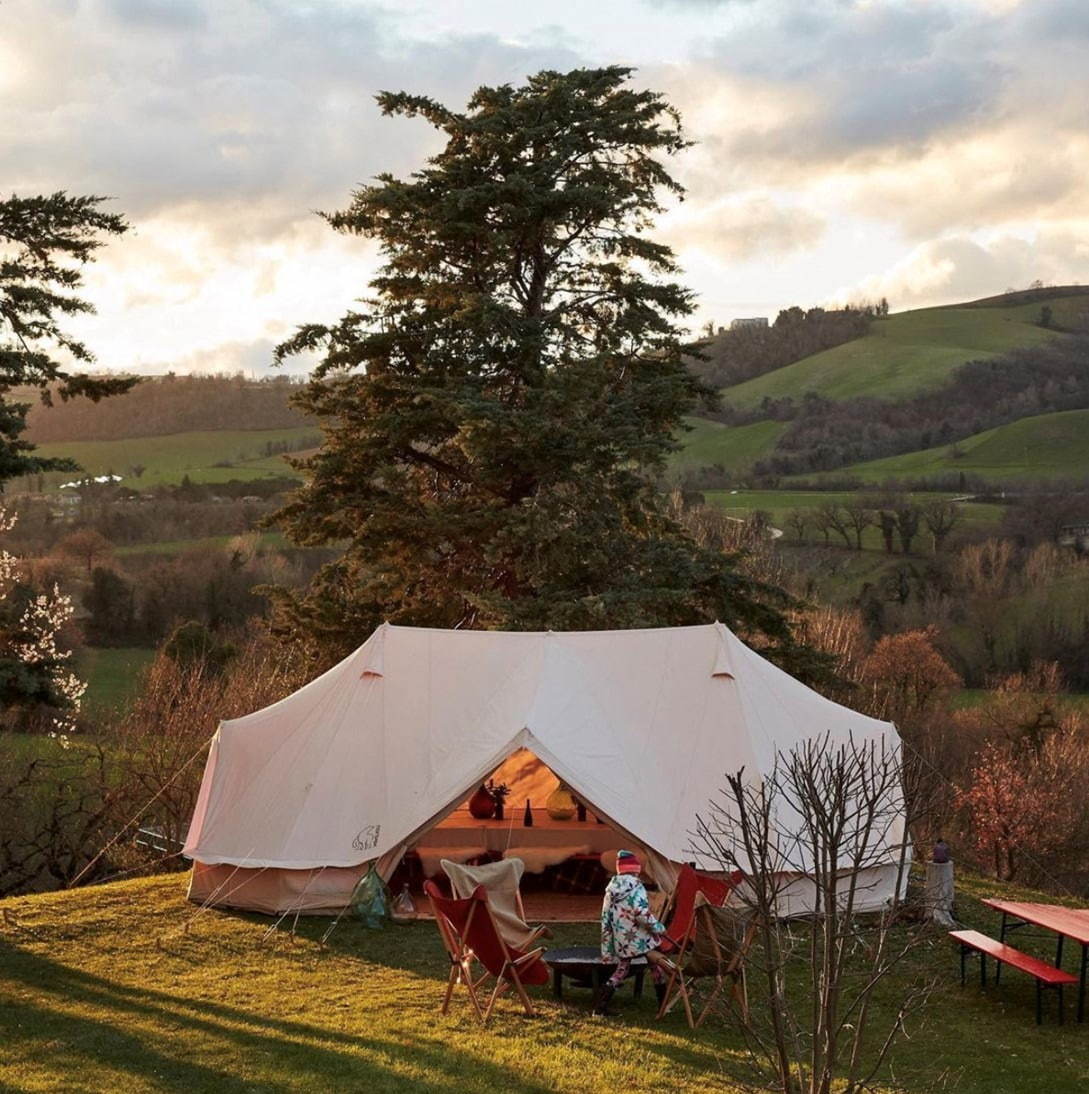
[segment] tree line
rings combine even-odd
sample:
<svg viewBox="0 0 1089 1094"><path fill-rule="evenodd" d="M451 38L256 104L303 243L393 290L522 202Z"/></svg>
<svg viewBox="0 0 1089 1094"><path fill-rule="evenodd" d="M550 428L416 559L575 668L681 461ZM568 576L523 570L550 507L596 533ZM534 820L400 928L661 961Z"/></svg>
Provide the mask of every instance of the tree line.
<svg viewBox="0 0 1089 1094"><path fill-rule="evenodd" d="M888 302L883 300L876 305L864 304L849 305L841 309L812 308L807 310L794 306L781 310L773 324L767 327L743 327L719 331L697 345L697 354L685 359L689 368L708 386L721 389L770 372L821 351L861 337L867 333L873 320L888 314Z"/></svg>
<svg viewBox="0 0 1089 1094"><path fill-rule="evenodd" d="M33 404L27 416L27 438L36 445L57 442L110 440L208 430L294 428L310 424L304 414L289 401L301 384L285 375L255 381L241 375L169 375L144 378L127 392L96 404L86 400L55 401L53 405Z"/></svg>

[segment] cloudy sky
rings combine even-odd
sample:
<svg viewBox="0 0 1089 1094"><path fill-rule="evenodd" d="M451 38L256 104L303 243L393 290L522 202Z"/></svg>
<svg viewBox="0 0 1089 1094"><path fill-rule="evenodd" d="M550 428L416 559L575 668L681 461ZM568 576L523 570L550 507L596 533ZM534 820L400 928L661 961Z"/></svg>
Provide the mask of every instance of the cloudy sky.
<svg viewBox="0 0 1089 1094"><path fill-rule="evenodd" d="M135 230L110 246L89 280L98 312L81 330L107 368L267 370L271 346L301 322L334 318L361 293L376 257L368 242L336 236L312 212L342 207L352 188L381 170L407 174L437 145L424 123L381 117L371 97L379 88L421 91L458 106L481 83L515 82L536 69L619 63L634 65L639 83L662 90L681 110L695 146L673 164L689 198L662 218L657 233L676 247L689 285L700 295L699 321L775 313L779 307L887 295L895 310L986 295L1039 278L1056 283L1089 281L1089 1L1073 0L551 0L545 4L478 0L0 0L0 193L67 190L108 194Z"/></svg>

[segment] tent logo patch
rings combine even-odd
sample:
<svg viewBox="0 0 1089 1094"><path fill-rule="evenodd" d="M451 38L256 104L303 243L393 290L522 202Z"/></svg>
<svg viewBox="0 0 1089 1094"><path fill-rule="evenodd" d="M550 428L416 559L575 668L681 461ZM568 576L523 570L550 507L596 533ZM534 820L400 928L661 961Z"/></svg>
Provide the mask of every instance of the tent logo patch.
<svg viewBox="0 0 1089 1094"><path fill-rule="evenodd" d="M368 825L361 830L354 839L352 845L353 849L360 850L369 850L377 846L381 825Z"/></svg>

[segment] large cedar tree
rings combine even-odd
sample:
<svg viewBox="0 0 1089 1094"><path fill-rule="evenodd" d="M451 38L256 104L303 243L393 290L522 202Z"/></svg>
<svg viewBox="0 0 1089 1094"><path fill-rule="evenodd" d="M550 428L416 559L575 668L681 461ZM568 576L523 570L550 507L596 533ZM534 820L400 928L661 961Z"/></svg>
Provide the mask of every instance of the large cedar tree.
<svg viewBox="0 0 1089 1094"><path fill-rule="evenodd" d="M276 518L295 543L343 548L300 596L274 589L277 627L326 658L346 652L383 620L417 625L512 629L588 629L691 624L720 619L782 655L791 647L782 594L743 577L735 558L698 546L668 514L657 480L693 405L713 397L682 364L682 321L691 311L690 294L676 283L673 252L645 235L664 198L683 194L662 160L687 146L678 115L658 93L633 88L628 68L609 68L533 75L524 86L482 87L461 114L425 97L384 92L377 99L385 114L422 118L444 134L446 146L406 181L385 174L355 192L348 209L324 216L335 230L377 240L385 261L362 304L332 326L306 325L278 349L278 357L316 351L322 358L298 403L323 424L324 444L300 465L308 481Z"/></svg>

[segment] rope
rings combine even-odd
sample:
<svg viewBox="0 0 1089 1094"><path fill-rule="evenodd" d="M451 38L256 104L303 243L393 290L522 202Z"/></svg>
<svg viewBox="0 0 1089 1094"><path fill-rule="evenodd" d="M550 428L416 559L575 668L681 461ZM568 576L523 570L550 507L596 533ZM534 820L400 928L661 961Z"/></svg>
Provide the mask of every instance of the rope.
<svg viewBox="0 0 1089 1094"><path fill-rule="evenodd" d="M293 908L296 912L292 933L294 935L304 898L311 885L328 867L323 865L316 873L312 873L306 884L300 893L297 904L285 910L280 916L264 933L258 941L259 946L275 933L281 923L291 912Z"/></svg>
<svg viewBox="0 0 1089 1094"><path fill-rule="evenodd" d="M207 749L211 742L212 738L208 738L198 749L155 794L114 836L79 872L74 879L67 884L66 888L73 888L88 872L120 839L123 833L144 815L147 811L200 755Z"/></svg>
<svg viewBox="0 0 1089 1094"><path fill-rule="evenodd" d="M204 914L212 907L212 903L221 891L243 866L237 865L218 886L217 885L191 916L182 924L179 933L187 934L191 925L203 914ZM251 878L245 878L239 884L225 894L222 899L225 901L248 882ZM259 876L268 867L261 867L255 876Z"/></svg>
<svg viewBox="0 0 1089 1094"><path fill-rule="evenodd" d="M326 943L338 925L342 917L349 909L351 905L351 896L337 915L331 925L329 926L320 939L319 948L324 949ZM368 870L368 873L376 868L372 862ZM361 875L361 879L366 875Z"/></svg>

